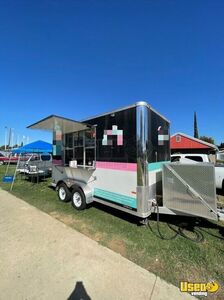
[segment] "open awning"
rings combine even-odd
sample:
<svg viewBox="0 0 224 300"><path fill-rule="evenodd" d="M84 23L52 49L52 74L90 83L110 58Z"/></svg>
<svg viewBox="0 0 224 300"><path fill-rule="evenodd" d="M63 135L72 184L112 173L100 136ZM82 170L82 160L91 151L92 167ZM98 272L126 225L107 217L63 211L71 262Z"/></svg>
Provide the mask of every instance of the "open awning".
<svg viewBox="0 0 224 300"><path fill-rule="evenodd" d="M35 129L51 131L60 131L63 133L62 134L74 132L88 129L89 128L93 127L93 126L86 123L76 121L62 117L54 115L51 115L35 123L28 126L27 128L31 129Z"/></svg>
<svg viewBox="0 0 224 300"><path fill-rule="evenodd" d="M15 149L12 150L12 153L16 153L20 154L27 153L51 153L52 151L52 144L46 142L41 140L40 140L33 142L25 145L25 146Z"/></svg>

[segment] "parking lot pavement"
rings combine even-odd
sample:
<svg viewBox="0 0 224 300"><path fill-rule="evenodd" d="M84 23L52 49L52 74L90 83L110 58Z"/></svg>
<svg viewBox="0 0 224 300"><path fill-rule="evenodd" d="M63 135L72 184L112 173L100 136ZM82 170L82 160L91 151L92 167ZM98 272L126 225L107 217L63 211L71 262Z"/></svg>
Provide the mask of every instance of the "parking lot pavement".
<svg viewBox="0 0 224 300"><path fill-rule="evenodd" d="M180 293L178 288L169 284L118 254L92 240L80 233L68 227L64 224L5 191L0 189L0 300L41 299L85 299L129 299L150 299L155 300L178 299L194 299L189 295Z"/></svg>

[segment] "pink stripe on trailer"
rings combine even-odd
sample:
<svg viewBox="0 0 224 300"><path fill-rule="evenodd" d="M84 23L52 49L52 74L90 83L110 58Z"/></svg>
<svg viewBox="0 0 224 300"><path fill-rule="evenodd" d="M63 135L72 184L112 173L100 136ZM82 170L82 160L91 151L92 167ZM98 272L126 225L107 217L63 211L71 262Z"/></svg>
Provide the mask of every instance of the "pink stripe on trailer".
<svg viewBox="0 0 224 300"><path fill-rule="evenodd" d="M112 162L106 162L96 161L96 168L105 169L110 169L124 171L137 171L137 164L135 163L130 163Z"/></svg>

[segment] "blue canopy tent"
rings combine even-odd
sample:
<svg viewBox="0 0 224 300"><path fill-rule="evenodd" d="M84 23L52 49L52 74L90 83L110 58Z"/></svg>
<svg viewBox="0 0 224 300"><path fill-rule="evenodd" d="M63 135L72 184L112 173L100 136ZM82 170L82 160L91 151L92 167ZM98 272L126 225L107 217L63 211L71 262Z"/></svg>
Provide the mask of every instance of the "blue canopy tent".
<svg viewBox="0 0 224 300"><path fill-rule="evenodd" d="M22 154L29 153L52 153L52 144L39 140L38 141L31 143L28 144L22 147L15 149L12 150L12 153Z"/></svg>

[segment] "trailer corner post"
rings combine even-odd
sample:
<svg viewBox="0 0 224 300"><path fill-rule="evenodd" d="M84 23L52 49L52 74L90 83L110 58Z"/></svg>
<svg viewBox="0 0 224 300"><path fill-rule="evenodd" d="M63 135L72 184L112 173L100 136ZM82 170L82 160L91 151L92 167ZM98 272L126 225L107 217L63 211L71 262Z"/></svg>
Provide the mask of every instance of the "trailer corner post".
<svg viewBox="0 0 224 300"><path fill-rule="evenodd" d="M149 133L149 111L148 104L144 102L139 102L137 103L136 114L137 114L136 119L137 124L136 124L137 150L137 186L149 186L148 175L148 155Z"/></svg>
<svg viewBox="0 0 224 300"><path fill-rule="evenodd" d="M148 164L148 158L149 136L149 105L145 102L137 102L136 105L136 126L137 160L137 210L139 214L143 217L148 216L150 211L149 194L149 187Z"/></svg>

